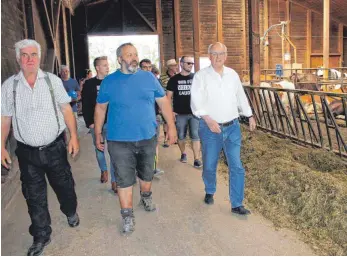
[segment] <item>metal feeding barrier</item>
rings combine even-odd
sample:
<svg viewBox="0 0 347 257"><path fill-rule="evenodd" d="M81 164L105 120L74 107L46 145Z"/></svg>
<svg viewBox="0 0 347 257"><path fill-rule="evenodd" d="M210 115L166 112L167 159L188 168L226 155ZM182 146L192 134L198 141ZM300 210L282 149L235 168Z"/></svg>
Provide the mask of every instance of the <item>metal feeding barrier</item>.
<svg viewBox="0 0 347 257"><path fill-rule="evenodd" d="M279 88L257 87L244 85L244 88L256 120L258 128L271 132L277 135L287 137L298 143L329 150L347 159L347 94L304 90L292 90Z"/></svg>

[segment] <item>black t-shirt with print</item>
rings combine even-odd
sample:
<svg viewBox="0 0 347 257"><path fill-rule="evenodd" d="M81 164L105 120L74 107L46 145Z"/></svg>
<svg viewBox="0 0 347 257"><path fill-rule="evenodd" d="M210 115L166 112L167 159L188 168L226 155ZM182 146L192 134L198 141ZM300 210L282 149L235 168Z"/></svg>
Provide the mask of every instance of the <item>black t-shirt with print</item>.
<svg viewBox="0 0 347 257"><path fill-rule="evenodd" d="M194 73L192 73L187 76L184 76L180 74L177 74L170 78L170 79L167 85L167 90L172 91L173 93L173 111L178 114L192 114L190 103L191 86L194 75Z"/></svg>

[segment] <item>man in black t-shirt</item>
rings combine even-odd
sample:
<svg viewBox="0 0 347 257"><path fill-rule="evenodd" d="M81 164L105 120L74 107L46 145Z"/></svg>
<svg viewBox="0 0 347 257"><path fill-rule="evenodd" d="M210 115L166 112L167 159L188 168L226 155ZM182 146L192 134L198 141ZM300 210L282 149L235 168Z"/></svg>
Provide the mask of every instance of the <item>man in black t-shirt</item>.
<svg viewBox="0 0 347 257"><path fill-rule="evenodd" d="M108 176L107 165L104 152L97 149L95 142L94 119L94 112L96 103L96 99L99 91L102 80L108 75L109 71L109 66L108 61L106 55L101 57L97 57L94 61L94 66L97 73L96 77L86 80L83 87L82 94L82 109L83 115L87 128L89 128L93 139L94 147L95 145L96 156L99 166L101 173L101 177L100 179L101 183L106 183L108 180ZM112 190L117 194L116 180L113 166L110 162L110 166L111 180ZM105 141L107 130L107 116L106 116L103 129L103 137Z"/></svg>
<svg viewBox="0 0 347 257"><path fill-rule="evenodd" d="M185 151L185 140L188 126L189 126L190 138L192 142L192 146L194 155L194 167L198 168L202 168L202 164L199 159L200 147L200 141L198 133L199 125L199 120L192 113L190 105L190 90L194 74L191 71L194 64L194 57L184 56L180 59L181 72L177 74L170 78L167 87L167 95L169 100L173 99L173 108L174 114L176 118L176 125L178 136L178 144L181 151L181 157L180 162L187 163L187 157Z"/></svg>

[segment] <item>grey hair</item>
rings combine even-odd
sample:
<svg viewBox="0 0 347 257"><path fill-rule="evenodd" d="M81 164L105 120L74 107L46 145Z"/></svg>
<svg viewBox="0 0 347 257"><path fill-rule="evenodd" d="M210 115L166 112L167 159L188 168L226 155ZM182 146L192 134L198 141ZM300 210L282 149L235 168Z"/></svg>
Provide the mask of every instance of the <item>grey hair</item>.
<svg viewBox="0 0 347 257"><path fill-rule="evenodd" d="M135 47L132 43L128 42L129 43L124 43L118 47L116 51L117 56L118 57L116 58L121 57L122 53L122 49L127 46L131 46Z"/></svg>
<svg viewBox="0 0 347 257"><path fill-rule="evenodd" d="M220 42L215 42L217 43L211 44L209 45L208 50L208 54L212 53L211 52L211 50L212 46L213 46L217 44L218 44L224 48L225 50L225 52L227 52L227 48L224 44Z"/></svg>
<svg viewBox="0 0 347 257"><path fill-rule="evenodd" d="M59 73L63 72L61 71L67 69L70 71L69 66L65 65L61 65L59 71Z"/></svg>
<svg viewBox="0 0 347 257"><path fill-rule="evenodd" d="M19 41L15 43L14 48L15 46L16 58L19 62L20 58L20 50L24 48L32 46L37 48L38 52L38 57L41 58L41 48L40 44L36 41L31 39L26 39Z"/></svg>

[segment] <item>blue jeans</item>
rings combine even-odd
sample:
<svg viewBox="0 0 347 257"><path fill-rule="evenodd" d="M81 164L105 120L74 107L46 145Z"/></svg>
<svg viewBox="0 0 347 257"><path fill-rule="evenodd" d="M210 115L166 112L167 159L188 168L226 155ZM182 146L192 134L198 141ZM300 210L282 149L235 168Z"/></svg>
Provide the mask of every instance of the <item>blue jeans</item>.
<svg viewBox="0 0 347 257"><path fill-rule="evenodd" d="M104 152L97 149L96 144L95 132L94 128L90 128L90 131L93 139L93 143L95 147L96 156L100 170L101 172L106 171L108 170L106 161L105 154ZM111 162L110 164L111 182L116 182L114 166L113 166ZM103 134L104 142L106 142L107 124L104 124L102 134Z"/></svg>
<svg viewBox="0 0 347 257"><path fill-rule="evenodd" d="M187 133L188 125L189 127L190 139L193 141L199 141L198 128L199 130L199 119L191 114L177 114L176 117L176 127L178 135L178 138L180 141L185 140Z"/></svg>
<svg viewBox="0 0 347 257"><path fill-rule="evenodd" d="M205 186L205 190L206 194L214 194L216 191L216 174L217 166L221 150L223 149L228 162L229 174L229 195L232 207L233 208L241 206L244 198L244 186L245 172L240 158L241 142L241 133L239 121L235 119L233 124L225 127L221 126L221 133L212 133L204 120L200 120L199 129L199 134L202 146L202 154L204 166L202 175Z"/></svg>

